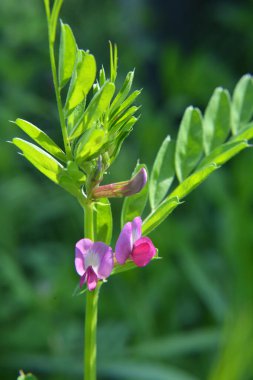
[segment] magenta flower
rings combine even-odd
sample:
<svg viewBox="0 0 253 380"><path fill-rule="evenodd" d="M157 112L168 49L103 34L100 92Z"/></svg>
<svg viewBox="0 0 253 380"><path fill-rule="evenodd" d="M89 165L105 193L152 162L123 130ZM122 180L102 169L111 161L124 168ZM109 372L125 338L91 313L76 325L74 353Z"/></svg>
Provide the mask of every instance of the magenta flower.
<svg viewBox="0 0 253 380"><path fill-rule="evenodd" d="M151 240L147 237L142 237L141 229L142 225L142 221L140 217L136 217L133 221L125 224L116 243L115 253L117 262L120 264L124 264L128 258L129 259L133 260L136 265L140 267L146 266L154 256L156 252L156 249L153 244Z"/></svg>
<svg viewBox="0 0 253 380"><path fill-rule="evenodd" d="M111 273L114 264L113 259L113 253L111 247L102 242L94 242L89 239L81 239L76 243L75 252L75 266L77 273L81 276L80 283L80 287L85 283L87 283L87 286L90 291L95 289L97 284L98 280L103 280L108 277Z"/></svg>

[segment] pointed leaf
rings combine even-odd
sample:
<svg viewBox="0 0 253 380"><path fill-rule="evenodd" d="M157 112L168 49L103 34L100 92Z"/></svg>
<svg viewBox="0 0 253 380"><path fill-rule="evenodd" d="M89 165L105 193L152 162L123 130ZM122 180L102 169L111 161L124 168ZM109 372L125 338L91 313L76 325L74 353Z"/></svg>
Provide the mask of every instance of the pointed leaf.
<svg viewBox="0 0 253 380"><path fill-rule="evenodd" d="M65 154L61 149L47 134L31 123L22 119L18 118L17 120L16 118L15 124L19 127L30 137L38 144L49 153L51 154L60 160L66 162L66 158Z"/></svg>
<svg viewBox="0 0 253 380"><path fill-rule="evenodd" d="M239 81L236 86L234 91L232 100L231 117L232 128L233 134L237 133L243 128L243 124L249 122L252 117L253 113L253 79L251 75L245 74Z"/></svg>
<svg viewBox="0 0 253 380"><path fill-rule="evenodd" d="M113 113L121 104L126 98L131 89L134 77L134 71L132 71L128 73L122 87L117 95L114 100L111 106L110 112Z"/></svg>
<svg viewBox="0 0 253 380"><path fill-rule="evenodd" d="M228 91L221 88L216 88L209 102L204 115L203 124L203 141L205 153L208 154L215 148L224 142L228 136L230 129L230 96Z"/></svg>
<svg viewBox="0 0 253 380"><path fill-rule="evenodd" d="M112 217L111 206L109 200L106 198L102 198L96 203L95 204L94 223L95 237L95 241L101 241L105 243L106 244L110 245L111 241L112 233L112 224L113 226Z"/></svg>
<svg viewBox="0 0 253 380"><path fill-rule="evenodd" d="M206 157L200 163L198 168L201 168L212 163L214 163L218 166L223 164L242 150L250 146L248 144L245 140L243 141L234 141L226 143L220 146L215 149Z"/></svg>
<svg viewBox="0 0 253 380"><path fill-rule="evenodd" d="M172 212L180 203L177 197L173 197L175 198L167 198L157 207L155 211L148 215L146 219L144 220L142 228L143 235L147 235L151 232L167 218Z"/></svg>
<svg viewBox="0 0 253 380"><path fill-rule="evenodd" d="M148 197L148 180L147 182L140 192L134 195L127 197L125 197L122 208L121 219L121 226L123 227L124 224L128 222L133 220L136 216L141 216L144 209L145 208ZM137 162L137 164L132 175L133 178L136 174L136 173L140 171L140 169L144 168L147 170L146 166L143 164L138 164Z"/></svg>
<svg viewBox="0 0 253 380"><path fill-rule="evenodd" d="M107 110L114 93L115 89L115 85L110 82L106 82L99 91L95 94L85 112L83 118L83 122L81 119L71 133L70 138L73 139L78 137L86 130L92 127Z"/></svg>
<svg viewBox="0 0 253 380"><path fill-rule="evenodd" d="M106 142L107 140L107 136L106 132L102 129L89 129L88 131L84 132L78 143L75 154L75 159L76 157L77 162L81 162L85 160L90 159L95 155L98 155L100 150Z"/></svg>
<svg viewBox="0 0 253 380"><path fill-rule="evenodd" d="M72 30L68 24L61 23L61 36L60 40L59 61L59 84L60 88L64 87L64 86L71 77L72 75L75 63L76 55L77 48L75 39Z"/></svg>
<svg viewBox="0 0 253 380"><path fill-rule="evenodd" d="M59 14L63 1L64 0L55 0L53 6L50 19L50 38L51 42L55 43L56 30Z"/></svg>
<svg viewBox="0 0 253 380"><path fill-rule="evenodd" d="M149 192L150 203L153 211L164 198L170 187L174 178L175 173L174 164L174 160L175 144L171 140L170 136L167 136L163 142L159 150L155 159L150 177Z"/></svg>
<svg viewBox="0 0 253 380"><path fill-rule="evenodd" d="M175 151L175 165L177 176L181 183L190 173L194 169L201 157L203 152L202 143L202 118L199 109L191 107L188 107L185 112L179 128Z"/></svg>
<svg viewBox="0 0 253 380"><path fill-rule="evenodd" d="M80 50L78 51L76 68L73 73L68 93L66 103L66 108L68 111L71 110L84 100L91 88L95 80L96 72L96 64L94 56L86 52Z"/></svg>
<svg viewBox="0 0 253 380"><path fill-rule="evenodd" d="M59 184L59 177L63 170L63 166L56 160L46 152L33 144L26 141L15 137L12 141L14 145L16 145L22 152L25 157L29 161L40 171L54 182Z"/></svg>

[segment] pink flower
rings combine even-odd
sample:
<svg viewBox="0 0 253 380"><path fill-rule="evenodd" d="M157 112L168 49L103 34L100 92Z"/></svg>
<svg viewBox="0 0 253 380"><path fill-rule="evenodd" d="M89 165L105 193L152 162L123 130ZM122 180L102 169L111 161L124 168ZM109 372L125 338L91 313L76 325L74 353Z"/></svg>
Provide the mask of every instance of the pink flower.
<svg viewBox="0 0 253 380"><path fill-rule="evenodd" d="M75 252L75 266L77 273L81 276L80 283L80 287L85 283L87 283L87 286L90 291L95 289L97 284L98 280L103 280L109 276L113 268L113 253L111 247L102 242L94 242L89 239L81 239L76 243Z"/></svg>
<svg viewBox="0 0 253 380"><path fill-rule="evenodd" d="M142 237L141 233L142 221L140 217L136 217L133 221L125 224L116 243L115 253L117 262L120 264L124 264L127 259L132 259L137 266L142 267L147 265L154 256L156 252L156 249L153 244L151 240L147 237Z"/></svg>

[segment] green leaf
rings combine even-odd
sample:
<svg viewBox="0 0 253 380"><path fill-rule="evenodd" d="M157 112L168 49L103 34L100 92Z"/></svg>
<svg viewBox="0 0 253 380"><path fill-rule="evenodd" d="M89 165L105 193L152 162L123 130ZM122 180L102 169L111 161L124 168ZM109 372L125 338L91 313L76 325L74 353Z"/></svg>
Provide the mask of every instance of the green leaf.
<svg viewBox="0 0 253 380"><path fill-rule="evenodd" d="M230 96L228 91L221 88L216 88L209 102L204 115L203 124L203 141L205 153L208 154L215 148L224 142L228 136L230 129Z"/></svg>
<svg viewBox="0 0 253 380"><path fill-rule="evenodd" d="M22 151L25 158L29 161L41 172L55 183L59 184L59 177L64 170L63 166L56 160L46 152L33 144L26 141L15 137L12 141L14 145L15 145Z"/></svg>
<svg viewBox="0 0 253 380"><path fill-rule="evenodd" d="M213 163L219 166L223 164L242 150L250 146L249 145L246 141L231 141L233 142L228 142L220 146L215 149L206 157L201 161L198 168L202 168L207 165Z"/></svg>
<svg viewBox="0 0 253 380"><path fill-rule="evenodd" d="M61 35L60 39L59 62L59 85L62 89L72 75L75 63L76 55L77 48L75 39L72 31L69 25L61 22Z"/></svg>
<svg viewBox="0 0 253 380"><path fill-rule="evenodd" d="M110 73L111 71L110 78L111 82L115 82L117 75L117 68L118 56L117 45L115 44L113 45L110 40L109 42L110 52Z"/></svg>
<svg viewBox="0 0 253 380"><path fill-rule="evenodd" d="M125 112L128 107L132 105L132 104L140 94L141 92L140 90L136 90L124 100L118 108L112 113L110 109L110 124L114 123L115 121L115 119L117 119Z"/></svg>
<svg viewBox="0 0 253 380"><path fill-rule="evenodd" d="M100 201L95 203L94 224L95 236L95 240L97 241L101 241L109 245L110 245L112 236L112 225L113 227L112 217L111 206L109 200L106 198L102 198L98 200Z"/></svg>
<svg viewBox="0 0 253 380"><path fill-rule="evenodd" d="M77 56L76 67L72 76L72 77L68 93L67 95L66 106L65 108L69 111L71 110L84 100L91 88L95 80L96 72L96 62L94 56L86 52L79 50Z"/></svg>
<svg viewBox="0 0 253 380"><path fill-rule="evenodd" d="M125 264L123 265L121 265L117 263L115 264L112 272L111 275L113 275L128 271L133 269L137 269L141 268L139 267L131 260L127 260ZM153 257L151 261L155 261L160 260L162 259L157 255Z"/></svg>
<svg viewBox="0 0 253 380"><path fill-rule="evenodd" d="M170 187L174 178L175 173L174 164L174 160L175 144L171 140L170 136L167 136L163 142L158 152L154 162L150 177L149 194L151 208L153 211L162 200L164 198Z"/></svg>
<svg viewBox="0 0 253 380"><path fill-rule="evenodd" d="M171 199L175 197L177 197L179 201L180 200L190 193L190 192L198 186L213 172L219 168L216 164L213 163L200 169L195 172L175 188L166 199Z"/></svg>
<svg viewBox="0 0 253 380"><path fill-rule="evenodd" d="M134 71L132 71L128 73L122 87L112 103L110 111L112 113L119 107L126 98L131 89L133 80L134 78Z"/></svg>
<svg viewBox="0 0 253 380"><path fill-rule="evenodd" d="M147 235L151 232L167 218L171 213L180 203L178 197L173 197L175 198L167 198L157 207L155 211L148 215L146 219L144 221L142 227L142 231L143 235Z"/></svg>
<svg viewBox="0 0 253 380"><path fill-rule="evenodd" d="M131 196L127 197L125 197L122 208L121 219L121 228L126 223L133 220L136 216L141 216L145 208L148 197L148 180L147 182L140 192ZM132 174L132 177L143 168L147 169L145 165L137 163L137 164Z"/></svg>
<svg viewBox="0 0 253 380"><path fill-rule="evenodd" d="M199 109L191 107L188 107L185 112L179 128L175 151L175 167L177 176L180 182L182 182L196 166L201 157L203 152L202 143L202 118Z"/></svg>
<svg viewBox="0 0 253 380"><path fill-rule="evenodd" d="M16 118L15 124L19 127L30 137L38 144L49 153L57 158L62 161L66 162L66 158L65 154L57 144L45 133L37 127L31 123L22 119L18 118L17 120Z"/></svg>
<svg viewBox="0 0 253 380"><path fill-rule="evenodd" d="M71 133L70 138L73 139L78 137L86 130L92 127L107 110L114 93L115 89L115 85L110 82L106 82L97 93L93 97L83 116L83 122L81 119Z"/></svg>
<svg viewBox="0 0 253 380"><path fill-rule="evenodd" d="M232 99L231 117L232 129L233 134L237 133L243 128L243 124L249 122L253 114L253 79L251 75L247 74L240 79L235 88Z"/></svg>
<svg viewBox="0 0 253 380"><path fill-rule="evenodd" d="M55 0L54 3L51 14L50 23L50 40L53 44L55 42L56 30L59 14L63 1L64 0Z"/></svg>
<svg viewBox="0 0 253 380"><path fill-rule="evenodd" d="M140 107L134 106L132 106L123 113L120 117L116 119L113 125L111 125L110 129L110 133L116 133L118 129L119 131L123 125L128 121L129 121L134 114L138 111Z"/></svg>
<svg viewBox="0 0 253 380"><path fill-rule="evenodd" d="M83 117L85 110L86 101L84 100L77 106L74 109L68 116L67 121L67 125L68 135L70 135L72 131L76 126L79 123L83 120Z"/></svg>
<svg viewBox="0 0 253 380"><path fill-rule="evenodd" d="M230 140L230 141L234 141L251 140L253 137L253 123L249 123L237 134L233 136Z"/></svg>
<svg viewBox="0 0 253 380"><path fill-rule="evenodd" d="M98 155L99 152L107 140L107 132L102 129L96 129L92 128L87 131L84 132L78 143L75 153L75 157L78 163L91 158L95 155Z"/></svg>

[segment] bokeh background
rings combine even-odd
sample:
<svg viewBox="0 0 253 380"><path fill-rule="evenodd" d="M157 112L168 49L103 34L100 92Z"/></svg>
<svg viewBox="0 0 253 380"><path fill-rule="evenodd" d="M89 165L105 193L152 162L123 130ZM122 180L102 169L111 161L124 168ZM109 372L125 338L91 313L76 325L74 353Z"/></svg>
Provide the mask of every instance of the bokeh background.
<svg viewBox="0 0 253 380"><path fill-rule="evenodd" d="M163 259L143 269L112 277L102 289L99 309L98 352L99 380L123 379L128 380L253 380L253 151L247 150L213 175L182 204L151 236ZM0 379L7 380L16 379L19 369L31 370L42 380L73 380L82 378L83 319L85 298L72 296L78 281L73 264L73 245L82 235L82 213L75 201L30 166L7 141L21 133L9 121L19 117L29 120L43 129L61 144L59 124L52 84L47 45L47 31L42 0L0 0L0 270ZM116 42L119 48L119 84L130 69L136 68L135 88L144 88L140 99L142 116L105 181L122 180L129 178L138 158L150 168L161 143L168 133L175 137L184 109L191 104L204 109L215 87L224 86L231 91L242 74L253 71L253 2L249 0L214 0L210 1L192 0L65 0L61 18L72 26L79 46L95 54L98 65L109 66L108 40ZM121 200L114 200L115 237L118 233Z"/></svg>

